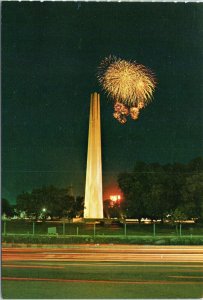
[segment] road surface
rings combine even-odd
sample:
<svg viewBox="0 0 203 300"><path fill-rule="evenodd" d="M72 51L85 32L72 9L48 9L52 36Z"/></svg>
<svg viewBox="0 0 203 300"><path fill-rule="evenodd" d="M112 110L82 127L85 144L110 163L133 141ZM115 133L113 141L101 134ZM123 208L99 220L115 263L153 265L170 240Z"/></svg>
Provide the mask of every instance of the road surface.
<svg viewBox="0 0 203 300"><path fill-rule="evenodd" d="M104 245L94 244L78 245L32 245L32 247L11 247L3 245L2 252L2 294L4 298L11 299L83 299L144 299L148 298L152 299L181 298L201 298L203 294L203 247L199 246L158 246L136 245Z"/></svg>
<svg viewBox="0 0 203 300"><path fill-rule="evenodd" d="M203 246L162 246L130 245L97 245L69 245L66 249L54 247L52 248L43 246L42 248L2 248L2 262L21 261L71 261L84 262L88 261L101 262L114 262L118 261L123 262L203 262Z"/></svg>

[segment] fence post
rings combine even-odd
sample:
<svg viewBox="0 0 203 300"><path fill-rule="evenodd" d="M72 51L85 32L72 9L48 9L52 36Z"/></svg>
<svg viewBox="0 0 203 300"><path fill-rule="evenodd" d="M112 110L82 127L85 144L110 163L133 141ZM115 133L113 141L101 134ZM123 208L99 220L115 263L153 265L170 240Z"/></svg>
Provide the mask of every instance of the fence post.
<svg viewBox="0 0 203 300"><path fill-rule="evenodd" d="M4 221L4 235L6 235L6 221Z"/></svg>
<svg viewBox="0 0 203 300"><path fill-rule="evenodd" d="M124 223L124 234L126 237L126 231L127 233L126 228L126 223Z"/></svg>
<svg viewBox="0 0 203 300"><path fill-rule="evenodd" d="M182 224L180 222L180 236L182 236Z"/></svg>
<svg viewBox="0 0 203 300"><path fill-rule="evenodd" d="M153 235L155 238L156 234L156 225L154 221L153 226Z"/></svg>
<svg viewBox="0 0 203 300"><path fill-rule="evenodd" d="M79 233L79 227L76 228L77 236Z"/></svg>
<svg viewBox="0 0 203 300"><path fill-rule="evenodd" d="M65 235L65 221L63 221L63 235Z"/></svg>
<svg viewBox="0 0 203 300"><path fill-rule="evenodd" d="M33 232L32 232L34 236L35 232L35 222L33 222Z"/></svg>
<svg viewBox="0 0 203 300"><path fill-rule="evenodd" d="M94 222L94 236L95 238L96 230L96 224Z"/></svg>

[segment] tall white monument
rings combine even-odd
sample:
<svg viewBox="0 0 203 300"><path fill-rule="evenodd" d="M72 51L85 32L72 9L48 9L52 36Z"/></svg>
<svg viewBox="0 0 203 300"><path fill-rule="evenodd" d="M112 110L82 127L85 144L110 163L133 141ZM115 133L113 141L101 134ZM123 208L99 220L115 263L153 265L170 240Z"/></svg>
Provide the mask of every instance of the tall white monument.
<svg viewBox="0 0 203 300"><path fill-rule="evenodd" d="M85 195L85 199L84 218L103 218L103 210L102 187L102 171L101 148L101 135L100 112L100 95L97 93L93 93L91 96L90 109L89 124L88 147L87 159L86 178Z"/></svg>

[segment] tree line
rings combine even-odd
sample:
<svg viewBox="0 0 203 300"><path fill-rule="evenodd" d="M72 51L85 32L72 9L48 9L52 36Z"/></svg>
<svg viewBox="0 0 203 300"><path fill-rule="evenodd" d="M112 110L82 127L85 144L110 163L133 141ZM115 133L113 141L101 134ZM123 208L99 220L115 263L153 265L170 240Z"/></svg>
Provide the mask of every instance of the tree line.
<svg viewBox="0 0 203 300"><path fill-rule="evenodd" d="M41 188L34 189L30 192L24 192L18 195L16 201L16 205L12 206L9 203L6 199L2 199L2 213L5 213L7 216L20 215L23 211L27 217L36 219L40 218L45 219L48 217L52 218L60 218L65 217L69 219L73 218L77 216L82 216L84 207L84 198L80 196L75 197L71 195L69 189L63 188L59 188L52 185L50 186L44 186Z"/></svg>
<svg viewBox="0 0 203 300"><path fill-rule="evenodd" d="M203 220L203 158L197 158L186 164L177 163L161 165L157 163L153 163L137 162L131 173L123 173L118 175L118 184L124 196L124 200L120 204L120 210L127 218L136 218L140 220L143 218L148 218L154 220L161 219L162 221L167 218L175 218ZM116 208L118 211L118 204L116 204Z"/></svg>
<svg viewBox="0 0 203 300"><path fill-rule="evenodd" d="M107 218L112 217L135 218L139 220L146 218L153 220L161 219L163 222L165 219L176 220L193 219L197 221L203 221L203 158L196 158L187 164L175 163L162 165L158 163L153 163L137 162L132 172L119 173L118 178L118 184L123 194L123 199L119 202L113 202L108 199L104 201L104 216ZM73 197L68 188L58 188L51 185L40 188L34 189L30 192L24 192L17 196L16 205L11 206L6 199L2 199L2 212L8 216L12 216L23 211L27 217L38 219L39 218L58 218L65 217L70 219L77 216L83 217L84 205L84 198L80 196Z"/></svg>

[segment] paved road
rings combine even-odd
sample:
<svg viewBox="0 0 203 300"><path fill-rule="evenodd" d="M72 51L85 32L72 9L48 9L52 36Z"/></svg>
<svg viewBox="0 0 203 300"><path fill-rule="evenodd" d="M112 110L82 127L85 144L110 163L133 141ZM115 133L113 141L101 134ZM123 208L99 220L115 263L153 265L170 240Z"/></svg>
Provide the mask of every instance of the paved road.
<svg viewBox="0 0 203 300"><path fill-rule="evenodd" d="M56 248L34 248L2 248L2 259L3 263L14 261L51 261L88 262L92 261L97 262L113 262L117 261L124 262L203 262L203 246L160 246L116 245L100 245L69 245L66 249Z"/></svg>
<svg viewBox="0 0 203 300"><path fill-rule="evenodd" d="M203 247L199 246L159 246L117 245L92 245L39 245L35 245L35 247L14 248L3 245L2 252L2 274L3 298L10 299L21 299L22 297L26 299L33 299L37 296L38 299L67 299L67 297L78 299L136 299L146 299L187 298L201 298L202 294L203 264Z"/></svg>

